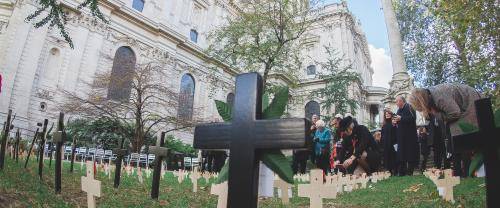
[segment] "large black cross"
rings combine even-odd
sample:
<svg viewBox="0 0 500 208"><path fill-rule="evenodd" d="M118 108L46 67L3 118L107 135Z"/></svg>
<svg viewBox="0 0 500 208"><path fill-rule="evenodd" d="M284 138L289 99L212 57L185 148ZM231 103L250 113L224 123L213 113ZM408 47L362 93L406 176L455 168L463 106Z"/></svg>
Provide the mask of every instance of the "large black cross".
<svg viewBox="0 0 500 208"><path fill-rule="evenodd" d="M5 155L6 151L7 141L11 127L12 120L11 122L11 120L12 110L9 109L8 113L7 120L4 124L3 133L0 144L0 170L2 170L4 166Z"/></svg>
<svg viewBox="0 0 500 208"><path fill-rule="evenodd" d="M500 199L499 195L500 191L500 150L500 128L495 126L491 100L487 98L476 100L475 102L476 114L480 131L456 136L453 137L453 146L455 152L460 152L468 150L480 150L484 155L484 162L486 177L487 199L487 203L488 207L500 207Z"/></svg>
<svg viewBox="0 0 500 208"><path fill-rule="evenodd" d="M285 149L302 148L307 146L308 130L310 126L310 122L305 118L260 120L262 117L262 94L263 84L261 76L257 73L240 74L236 78L236 86L234 108L232 112L232 123L214 123L197 125L195 129L194 138L194 147L200 149L230 149L229 175L228 182L228 207L236 208L257 207L258 178L259 174L259 156L262 149Z"/></svg>
<svg viewBox="0 0 500 208"><path fill-rule="evenodd" d="M61 191L62 169L62 146L66 139L66 133L64 127L64 113L60 112L57 129L57 131L53 133L52 140L56 145L56 150L55 159L56 163L55 172L55 193L60 195Z"/></svg>
<svg viewBox="0 0 500 208"><path fill-rule="evenodd" d="M114 149L113 148L113 153L117 154L116 155L115 162L116 169L115 167L114 187L114 188L118 188L120 183L121 171L122 161L127 152L127 149L124 149L125 138L122 138L122 139L119 144L119 147Z"/></svg>

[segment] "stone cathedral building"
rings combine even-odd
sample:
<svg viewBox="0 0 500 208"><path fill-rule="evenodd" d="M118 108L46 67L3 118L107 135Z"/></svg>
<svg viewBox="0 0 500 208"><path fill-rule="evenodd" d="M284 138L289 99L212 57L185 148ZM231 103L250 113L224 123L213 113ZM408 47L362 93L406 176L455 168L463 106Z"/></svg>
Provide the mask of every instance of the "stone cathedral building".
<svg viewBox="0 0 500 208"><path fill-rule="evenodd" d="M0 95L0 120L4 121L8 108L12 109L16 114L16 124L26 129L35 129L37 123L48 117L55 119L58 112L57 104L64 100L63 90L83 94L87 89L83 83L89 83L96 72L113 71L115 60L128 59L138 64L161 60L173 76L166 79L168 84L176 88L187 103L178 114L183 116L195 114L207 121L219 120L213 99L231 100L236 72L219 62L219 69L213 76L208 68L207 57L202 51L208 46L206 38L208 32L215 27L224 23L225 18L238 14L239 7L231 0L101 0L101 10L109 21L108 25L96 21L87 13L69 9L67 29L76 47L72 50L60 35L57 28L34 28L32 23L26 23L24 19L36 9L36 3L31 0L0 0L0 71L3 86ZM361 102L357 117L361 123L378 121L377 116L383 107L382 100L386 93L386 89L372 86L372 78L373 70L365 36L357 20L349 11L345 2L327 5L321 8L315 24L305 35L306 47L303 74L299 87L291 92L292 96L306 95L310 90L321 87L325 83L316 76L321 69L309 57L315 57L318 61L326 60L326 54L323 46L329 44L345 55L362 78L361 85L351 86L350 93ZM294 99L287 112L293 117L309 116L314 113L321 114L320 100L306 99ZM70 8L76 8L80 0L61 0L60 2ZM192 141L192 135L188 133L177 133L188 144ZM229 87L213 86L208 77L217 77L217 82Z"/></svg>

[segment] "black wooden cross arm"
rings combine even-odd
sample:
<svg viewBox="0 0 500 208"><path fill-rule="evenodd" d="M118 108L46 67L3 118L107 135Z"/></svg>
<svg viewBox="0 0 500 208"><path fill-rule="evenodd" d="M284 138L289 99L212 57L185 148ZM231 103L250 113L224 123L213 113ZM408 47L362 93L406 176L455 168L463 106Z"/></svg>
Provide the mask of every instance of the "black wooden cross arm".
<svg viewBox="0 0 500 208"><path fill-rule="evenodd" d="M254 126L248 127L253 134L253 146L258 149L286 149L301 148L307 145L310 140L306 139L309 135L306 133L311 123L307 119L301 118L292 118L289 119L257 120L253 122ZM212 123L210 124L205 124L197 125L195 129L194 147L198 149L230 149L232 123Z"/></svg>

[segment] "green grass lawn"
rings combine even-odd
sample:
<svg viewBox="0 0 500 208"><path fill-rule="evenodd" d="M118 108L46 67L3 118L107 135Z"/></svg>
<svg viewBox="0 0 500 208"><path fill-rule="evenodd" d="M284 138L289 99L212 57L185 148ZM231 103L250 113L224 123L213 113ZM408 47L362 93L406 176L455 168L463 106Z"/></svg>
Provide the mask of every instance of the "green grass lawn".
<svg viewBox="0 0 500 208"><path fill-rule="evenodd" d="M460 207L485 207L485 195L484 178L464 179L454 190L456 204L450 204L439 198L435 187L430 180L421 175L411 177L391 177L390 179L373 184L368 188L338 195L337 199L324 200L324 207ZM54 195L54 162L49 169L47 160L44 172L43 182L38 179L36 161L31 161L27 169L23 169L24 161L16 163L9 157L6 161L4 170L0 172L0 207L86 207L86 194L82 192L80 179L85 173L80 167L79 163L75 163L75 170L74 174L69 174L69 163L65 163L63 171L62 194ZM189 179L184 180L182 184L178 183L176 178L169 172L161 182L159 201L150 199L151 177L146 178L144 173L144 184L140 184L137 177L129 176L125 173L122 177L120 188L113 189L113 178L109 179L103 172L99 172L96 179L101 181L102 191L101 197L97 199L97 207L216 207L217 197L209 194L210 187L203 178L198 181L199 188L197 193L191 192L191 183ZM278 198L265 199L259 202L259 207L308 207L309 199L296 196L298 186L295 186L291 205L283 206ZM403 191L413 186L421 187L416 191Z"/></svg>

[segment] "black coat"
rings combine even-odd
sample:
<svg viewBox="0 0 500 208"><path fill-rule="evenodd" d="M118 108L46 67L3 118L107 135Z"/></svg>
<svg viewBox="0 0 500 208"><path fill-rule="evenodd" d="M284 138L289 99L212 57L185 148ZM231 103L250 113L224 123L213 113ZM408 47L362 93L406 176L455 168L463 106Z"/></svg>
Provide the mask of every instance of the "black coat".
<svg viewBox="0 0 500 208"><path fill-rule="evenodd" d="M381 141L383 149L383 151L384 165L386 169L391 170L395 168L396 162L396 152L394 148L394 146L397 142L396 137L396 127L392 125L391 121L387 121L384 125L381 130Z"/></svg>
<svg viewBox="0 0 500 208"><path fill-rule="evenodd" d="M371 172L377 171L381 161L381 156L380 151L378 145L375 140L371 133L369 132L368 128L362 125L356 125L353 130L353 134L344 142L345 158L350 158L353 154L358 160L361 156L366 150L367 154L367 160L369 167L370 165ZM348 172L352 173L357 165L356 161L348 170Z"/></svg>
<svg viewBox="0 0 500 208"><path fill-rule="evenodd" d="M397 155L398 161L409 162L417 162L419 159L419 147L417 137L416 117L416 113L410 105L406 103L402 108L397 110L397 115L401 116L401 120L397 126L397 145L398 143Z"/></svg>

